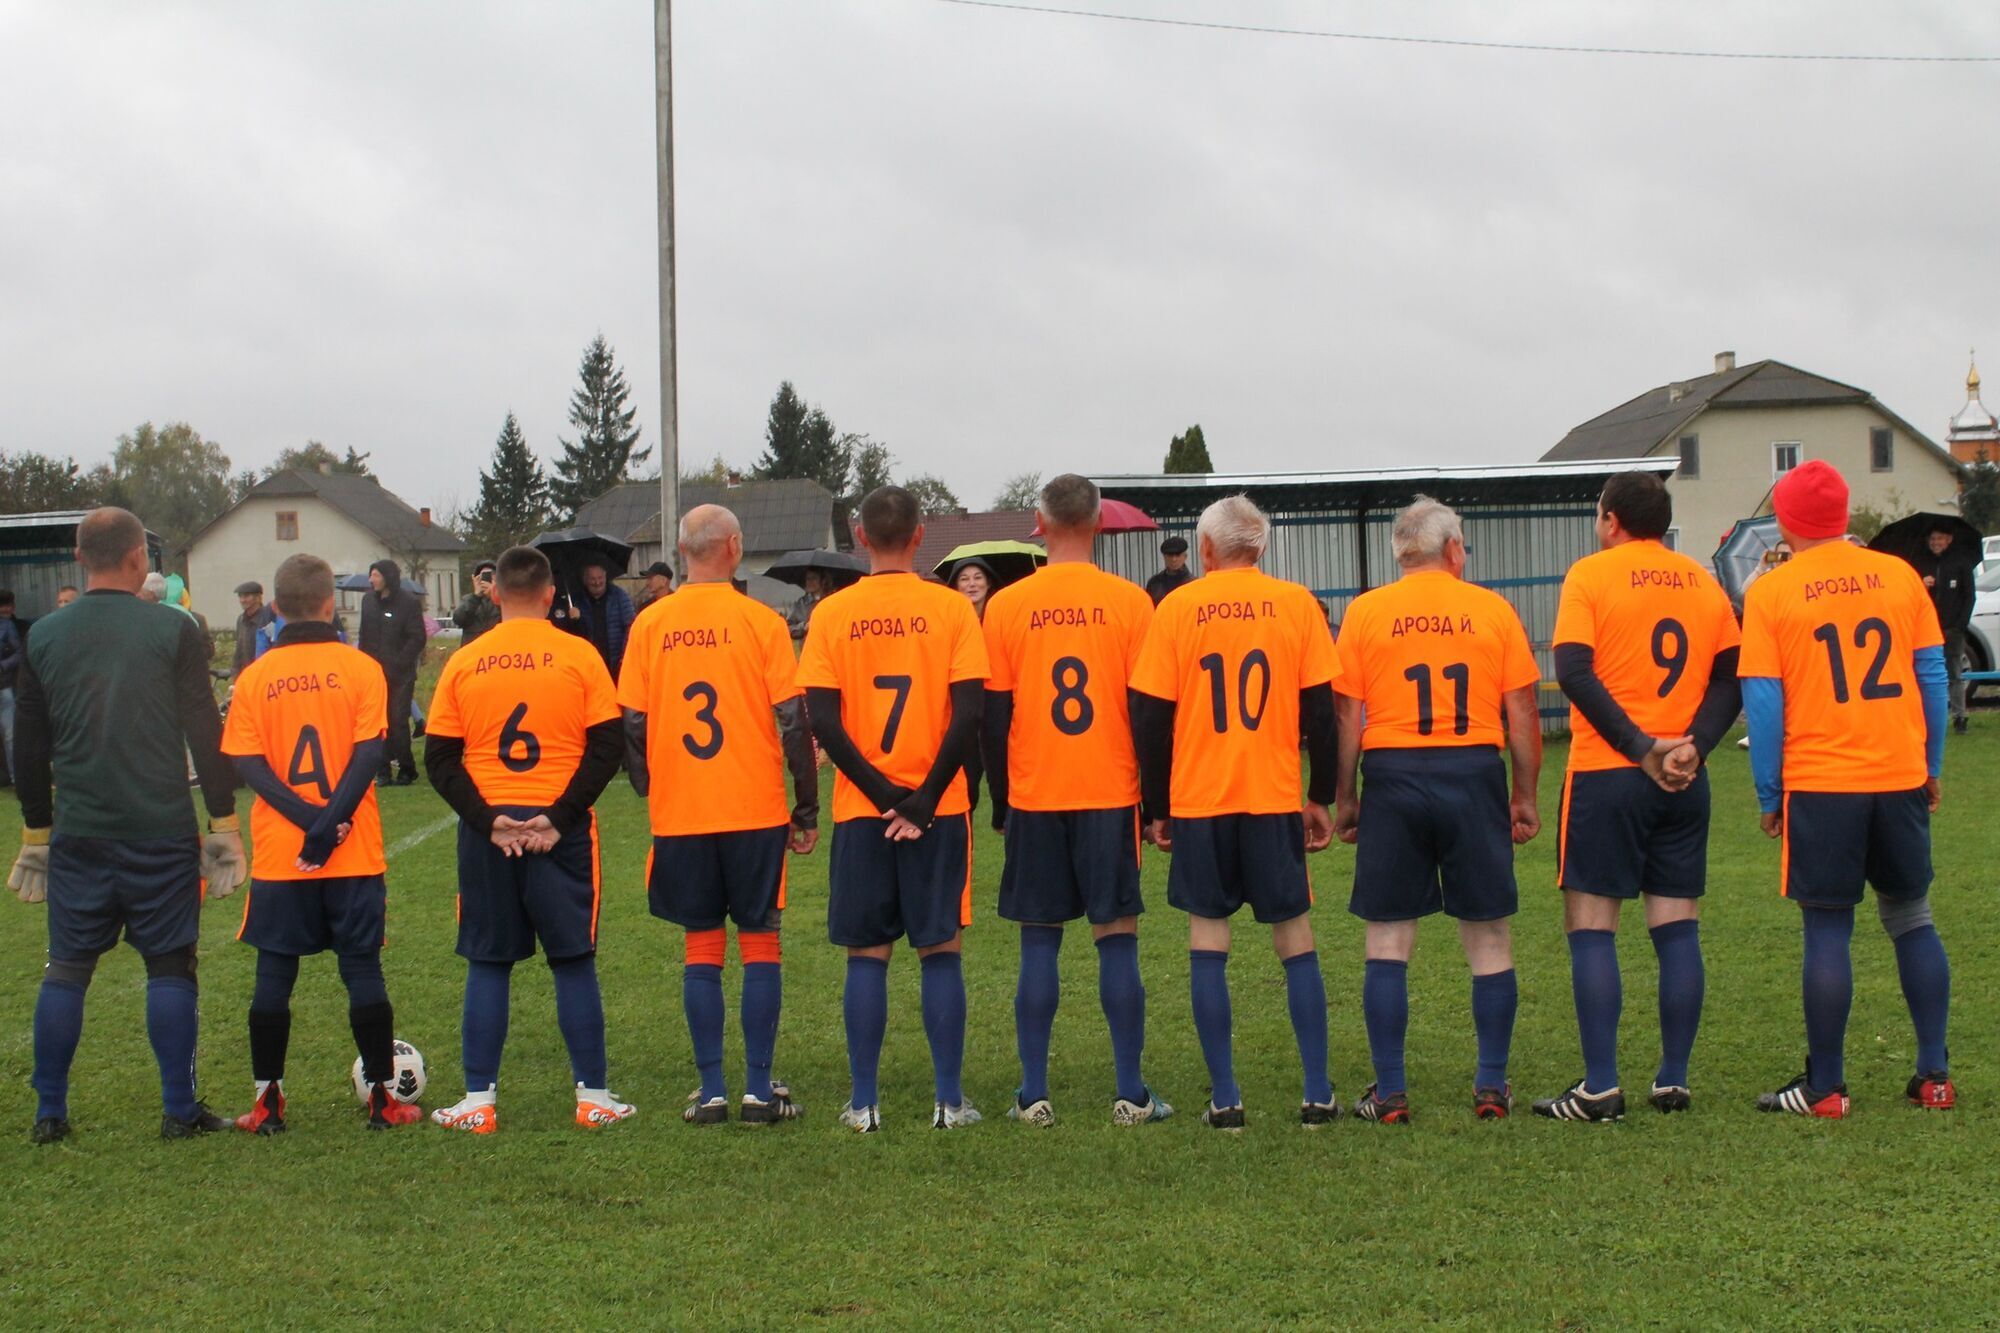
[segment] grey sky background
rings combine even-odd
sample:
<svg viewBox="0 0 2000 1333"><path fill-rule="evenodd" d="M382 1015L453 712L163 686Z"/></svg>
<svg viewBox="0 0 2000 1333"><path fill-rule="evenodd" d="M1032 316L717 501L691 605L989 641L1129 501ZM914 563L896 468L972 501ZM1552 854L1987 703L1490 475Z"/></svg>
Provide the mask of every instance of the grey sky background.
<svg viewBox="0 0 2000 1333"><path fill-rule="evenodd" d="M678 0L676 38L683 461L753 462L779 379L980 507L1017 470L1155 471L1171 434L1199 420L1220 471L1534 459L1570 426L1654 384L1705 373L1716 350L1781 359L1866 387L1935 438L1962 401L1967 347L1978 345L2000 387L2000 66L1809 64L1487 52L1179 30L896 0ZM247 468L309 438L371 452L378 474L413 503L468 503L507 409L545 458L553 455L582 346L601 329L627 367L647 446L659 440L650 3L0 3L0 445L100 458L139 421L187 419ZM1800 51L2000 54L2000 7L1959 3L1388 3L1384 0L1105 0L1091 7L1242 22L1501 40Z"/></svg>

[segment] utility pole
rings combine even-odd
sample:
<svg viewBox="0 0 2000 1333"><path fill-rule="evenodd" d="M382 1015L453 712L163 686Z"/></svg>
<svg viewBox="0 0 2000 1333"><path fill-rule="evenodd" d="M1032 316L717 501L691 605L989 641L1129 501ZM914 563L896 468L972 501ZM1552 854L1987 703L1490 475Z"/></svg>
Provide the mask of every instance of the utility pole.
<svg viewBox="0 0 2000 1333"><path fill-rule="evenodd" d="M664 557L673 563L680 507L676 328L675 247L671 46L671 0L654 0L656 52L656 158L658 197L661 420L660 435L660 526Z"/></svg>

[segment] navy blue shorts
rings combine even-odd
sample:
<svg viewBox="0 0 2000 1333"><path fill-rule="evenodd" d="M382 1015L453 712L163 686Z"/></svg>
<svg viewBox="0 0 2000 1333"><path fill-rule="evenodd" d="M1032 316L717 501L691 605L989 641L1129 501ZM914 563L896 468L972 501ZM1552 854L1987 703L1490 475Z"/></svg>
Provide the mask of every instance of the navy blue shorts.
<svg viewBox="0 0 2000 1333"><path fill-rule="evenodd" d="M1199 918L1227 919L1247 903L1258 923L1274 924L1300 917L1312 907L1312 897L1305 861L1303 819L1297 812L1278 814L1231 814L1171 819L1172 852L1168 881L1168 904Z"/></svg>
<svg viewBox="0 0 2000 1333"><path fill-rule="evenodd" d="M1781 892L1805 906L1853 907L1862 901L1864 880L1886 899L1911 900L1927 895L1932 876L1928 802L1923 788L1883 793L1834 793L1794 792L1785 794Z"/></svg>
<svg viewBox="0 0 2000 1333"><path fill-rule="evenodd" d="M203 892L200 870L200 840L196 837L138 840L123 840L57 833L50 839L47 882L47 914L50 958L61 961L89 961L116 947L121 935L141 956L152 957L181 951L198 943Z"/></svg>
<svg viewBox="0 0 2000 1333"><path fill-rule="evenodd" d="M1699 770L1693 783L1681 793L1668 793L1638 768L1573 772L1566 776L1558 829L1558 882L1561 888L1616 899L1631 899L1643 894L1695 899L1704 895L1711 805L1707 769Z"/></svg>
<svg viewBox="0 0 2000 1333"><path fill-rule="evenodd" d="M959 930L971 924L972 851L970 814L939 817L920 839L893 842L882 835L887 821L869 818L837 822L834 828L829 867L828 931L832 943L846 947L877 947L906 937L914 948L947 944Z"/></svg>
<svg viewBox="0 0 2000 1333"><path fill-rule="evenodd" d="M788 824L773 828L705 834L654 837L647 873L649 906L653 915L692 931L714 930L732 919L741 930L777 931L785 901L786 855L790 832Z"/></svg>
<svg viewBox="0 0 2000 1333"><path fill-rule="evenodd" d="M1349 911L1368 922L1407 921L1442 911L1459 920L1478 921L1502 919L1517 912L1518 894L1514 871L1506 768L1496 747L1456 746L1429 748L1378 748L1363 752L1357 854Z"/></svg>
<svg viewBox="0 0 2000 1333"><path fill-rule="evenodd" d="M513 962L535 955L537 940L552 962L593 954L596 946L600 877L595 814L586 826L565 836L547 853L508 857L485 836L461 822L459 830L458 954L473 962ZM499 807L500 813L524 820L539 812L529 809Z"/></svg>
<svg viewBox="0 0 2000 1333"><path fill-rule="evenodd" d="M1056 924L1084 917L1096 926L1141 914L1139 812L1135 806L1115 809L1060 812L1009 810L1005 830L1005 860L999 890L999 916L1016 922Z"/></svg>
<svg viewBox="0 0 2000 1333"><path fill-rule="evenodd" d="M386 942L386 886L382 874L287 881L252 880L246 891L243 919L236 938L261 950L283 955L304 956L330 950L343 956L378 952Z"/></svg>

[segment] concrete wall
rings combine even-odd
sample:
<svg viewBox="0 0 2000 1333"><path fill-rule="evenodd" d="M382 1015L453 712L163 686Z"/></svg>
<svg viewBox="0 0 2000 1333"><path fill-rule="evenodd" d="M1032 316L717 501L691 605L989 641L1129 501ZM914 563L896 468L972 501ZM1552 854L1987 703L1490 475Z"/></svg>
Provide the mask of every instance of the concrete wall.
<svg viewBox="0 0 2000 1333"><path fill-rule="evenodd" d="M1767 497L1777 477L1772 470L1773 442L1799 441L1799 462L1819 458L1837 467L1849 483L1853 505L1888 510L1891 515L1919 510L1951 510L1957 493L1957 479L1947 463L1872 406L1848 404L1818 407L1757 409L1718 408L1703 413L1681 433L1699 436L1700 476L1670 478L1680 550L1706 561L1736 520L1770 512ZM1871 471L1870 429L1888 426L1894 439L1893 469L1885 472ZM1655 452L1665 456L1678 455L1678 439L1668 441Z"/></svg>
<svg viewBox="0 0 2000 1333"><path fill-rule="evenodd" d="M397 557L371 532L314 496L254 498L243 503L203 534L189 552L189 587L195 608L217 632L232 627L241 612L232 589L248 578L262 583L269 599L276 567L292 554L310 553L328 561L337 576L363 572L377 560ZM438 553L431 555L425 582L430 593L427 611L441 620L448 619L459 595L456 554ZM279 541L276 535L279 512L298 513L298 539ZM343 608L354 601L350 595L342 594Z"/></svg>

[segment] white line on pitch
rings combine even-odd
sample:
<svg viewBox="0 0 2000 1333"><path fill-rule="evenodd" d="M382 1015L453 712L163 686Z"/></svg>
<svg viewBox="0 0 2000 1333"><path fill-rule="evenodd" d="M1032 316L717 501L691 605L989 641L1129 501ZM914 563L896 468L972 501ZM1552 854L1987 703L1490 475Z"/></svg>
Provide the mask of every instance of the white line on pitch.
<svg viewBox="0 0 2000 1333"><path fill-rule="evenodd" d="M392 859L412 849L457 822L457 814L450 814L404 837L387 848L386 857Z"/></svg>

